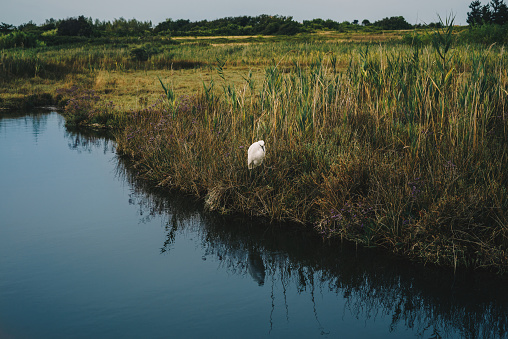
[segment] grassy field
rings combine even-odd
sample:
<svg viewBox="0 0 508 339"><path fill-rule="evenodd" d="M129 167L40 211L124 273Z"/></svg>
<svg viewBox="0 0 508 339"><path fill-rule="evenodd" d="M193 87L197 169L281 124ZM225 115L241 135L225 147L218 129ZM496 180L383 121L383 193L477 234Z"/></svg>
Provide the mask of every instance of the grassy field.
<svg viewBox="0 0 508 339"><path fill-rule="evenodd" d="M257 80L263 78L264 68L279 62L286 65L296 59L302 64L306 64L318 54L324 54L337 51L343 57L342 68L348 63L348 52L356 46L349 46L356 42L369 41L380 42L400 40L405 31L367 34L324 32L296 37L248 36L234 37L204 37L148 38L132 41L133 39L121 39L110 41L106 44L96 43L32 49L18 49L4 50L0 56L0 108L19 108L36 104L51 102L48 95L53 96L56 88L69 88L76 85L104 94L122 108L127 109L136 108L137 97L143 96L150 101L162 93L157 76L172 83L180 95L193 95L202 88L202 82L210 80L216 73L213 68L218 58L226 63L225 67L229 81L236 83L251 70ZM149 60L145 61L138 60L133 53L136 48L148 51Z"/></svg>
<svg viewBox="0 0 508 339"><path fill-rule="evenodd" d="M367 246L378 246L417 261L452 267L484 268L502 273L508 271L508 175L507 54L502 46L479 46L456 43L451 26L433 35L423 33L411 43L411 32L378 34L324 33L284 39L273 37L186 39L166 41L143 41L135 45L116 44L4 52L1 60L2 84L0 91L3 105L13 107L28 97L35 102L45 99L65 105L65 115L71 124L115 127L118 153L133 158L140 176L159 186L179 189L201 198L208 209L305 224L327 237L340 237ZM267 153L265 165L251 171L247 170L246 157L248 145L259 139L265 140ZM141 49L150 56L141 62L133 51Z"/></svg>

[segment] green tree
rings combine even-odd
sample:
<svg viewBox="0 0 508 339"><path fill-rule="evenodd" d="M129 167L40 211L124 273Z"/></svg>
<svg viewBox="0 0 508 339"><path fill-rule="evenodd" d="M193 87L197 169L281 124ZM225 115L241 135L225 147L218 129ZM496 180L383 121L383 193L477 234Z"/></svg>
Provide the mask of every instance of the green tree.
<svg viewBox="0 0 508 339"><path fill-rule="evenodd" d="M492 0L490 3L490 7L492 8L491 13L491 22L495 24L502 25L503 25L508 22L508 8L504 2L504 0Z"/></svg>
<svg viewBox="0 0 508 339"><path fill-rule="evenodd" d="M490 24L491 22L492 13L489 5L484 5L482 8L482 24Z"/></svg>
<svg viewBox="0 0 508 339"><path fill-rule="evenodd" d="M64 20L62 20L58 26L57 34L63 36L80 36L91 37L93 32L92 26L88 20L83 16L76 18L71 18Z"/></svg>
<svg viewBox="0 0 508 339"><path fill-rule="evenodd" d="M487 24L491 24L502 25L508 23L508 6L504 2L504 0L492 0L489 4L482 6L479 0L473 0L469 6L471 11L467 13L467 23L471 26Z"/></svg>
<svg viewBox="0 0 508 339"><path fill-rule="evenodd" d="M18 28L19 31L27 32L28 33L38 31L38 28L36 24L31 20L27 23L21 24Z"/></svg>
<svg viewBox="0 0 508 339"><path fill-rule="evenodd" d="M52 30L57 28L57 22L55 19L51 18L50 19L46 19L45 23L40 27L42 31L47 31Z"/></svg>
<svg viewBox="0 0 508 339"><path fill-rule="evenodd" d="M16 28L13 25L7 24L3 22L0 25L0 33L8 33L14 30Z"/></svg>
<svg viewBox="0 0 508 339"><path fill-rule="evenodd" d="M385 30L394 30L411 29L412 25L407 22L404 18L403 16L393 16L395 17L385 18L383 19L375 22L373 25Z"/></svg>
<svg viewBox="0 0 508 339"><path fill-rule="evenodd" d="M468 12L466 22L470 25L479 25L483 23L482 10L482 8L481 4L479 0L474 0L469 6L472 12Z"/></svg>

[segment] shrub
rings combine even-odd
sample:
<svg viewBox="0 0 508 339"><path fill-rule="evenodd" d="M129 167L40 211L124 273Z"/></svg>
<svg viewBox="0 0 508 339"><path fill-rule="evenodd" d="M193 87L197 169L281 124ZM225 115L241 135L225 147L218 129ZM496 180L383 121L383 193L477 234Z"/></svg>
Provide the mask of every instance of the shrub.
<svg viewBox="0 0 508 339"><path fill-rule="evenodd" d="M40 44L35 35L27 33L20 31L15 31L6 35L0 36L0 48L16 48L14 47L28 48L35 47Z"/></svg>
<svg viewBox="0 0 508 339"><path fill-rule="evenodd" d="M502 26L493 24L486 24L484 25L478 25L472 26L461 34L461 38L464 42L473 43L491 44L495 43L499 43L503 44L508 42L508 23Z"/></svg>
<svg viewBox="0 0 508 339"><path fill-rule="evenodd" d="M402 42L405 44L415 46L421 46L428 45L430 44L432 39L430 35L428 34L419 34L419 33L415 31L413 32L404 34L402 38Z"/></svg>
<svg viewBox="0 0 508 339"><path fill-rule="evenodd" d="M143 46L138 48L132 49L130 53L132 58L133 59L139 61L146 61L153 55L160 53L160 52L156 47L149 45L145 45Z"/></svg>

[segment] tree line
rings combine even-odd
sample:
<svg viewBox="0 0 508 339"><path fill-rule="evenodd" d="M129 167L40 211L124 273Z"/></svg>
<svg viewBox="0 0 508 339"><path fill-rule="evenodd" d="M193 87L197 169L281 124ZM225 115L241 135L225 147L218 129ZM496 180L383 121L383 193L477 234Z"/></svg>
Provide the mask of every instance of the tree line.
<svg viewBox="0 0 508 339"><path fill-rule="evenodd" d="M102 21L82 16L56 20L52 18L39 25L32 21L16 26L4 23L0 23L0 48L19 47L33 47L42 41L49 45L73 40L61 37L76 37L89 38L114 37L175 36L220 36L237 35L241 36L250 35L293 35L305 32L312 32L320 30L335 30L340 32L366 30L401 30L415 27L407 22L402 16L387 17L372 23L365 19L361 23L357 20L340 22L320 19L306 20L301 23L296 21L291 16L265 15L228 17L213 20L192 21L183 19L174 20L168 19L154 26L151 21L141 21L121 18L110 21Z"/></svg>
<svg viewBox="0 0 508 339"><path fill-rule="evenodd" d="M425 27L438 28L443 26L442 22L413 25L407 22L403 16L397 16L387 17L372 23L368 19L338 22L330 19L326 20L321 19L305 20L301 23L296 21L290 16L268 15L264 14L257 16L248 16L228 17L212 20L191 21L187 19L168 19L155 25L150 21L142 21L121 18L110 21L102 21L82 16L56 20L52 18L39 25L32 21L16 26L5 23L0 23L0 48L23 47L34 47L40 45L52 45L86 40L91 38L114 37L177 36L280 35L293 35L305 32L313 32L321 30L333 30L341 32L356 31L399 30L406 30ZM489 42L506 42L508 38L508 8L503 0L492 0L486 5L482 5L479 0L474 0L468 7L472 10L467 13L467 22L471 29L466 38L472 41Z"/></svg>

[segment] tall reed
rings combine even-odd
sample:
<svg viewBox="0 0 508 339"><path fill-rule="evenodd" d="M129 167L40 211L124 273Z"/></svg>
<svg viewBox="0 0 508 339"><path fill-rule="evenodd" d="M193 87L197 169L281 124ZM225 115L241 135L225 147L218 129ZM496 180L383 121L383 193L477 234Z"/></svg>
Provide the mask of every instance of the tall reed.
<svg viewBox="0 0 508 339"><path fill-rule="evenodd" d="M487 267L506 272L508 265L508 182L506 169L508 164L507 57L503 48L493 47L487 50L471 46L454 46L439 40L445 32L436 32L434 44L429 46L379 45L360 44L346 49L309 49L310 56L299 52L295 45L276 44L278 59L266 68L264 80L258 84L247 74L243 84L235 86L229 83L224 59L216 55L212 81L203 83L203 91L197 96L176 99L172 91L170 100L162 100L145 109L128 113L126 128L117 133L118 151L135 159L139 174L164 187L178 188L202 198L208 208L226 213L239 212L268 218L309 224L325 236L339 236L370 246L381 246L421 261L450 266ZM246 169L246 152L248 145L259 139L265 140L267 154L264 166L253 171Z"/></svg>

